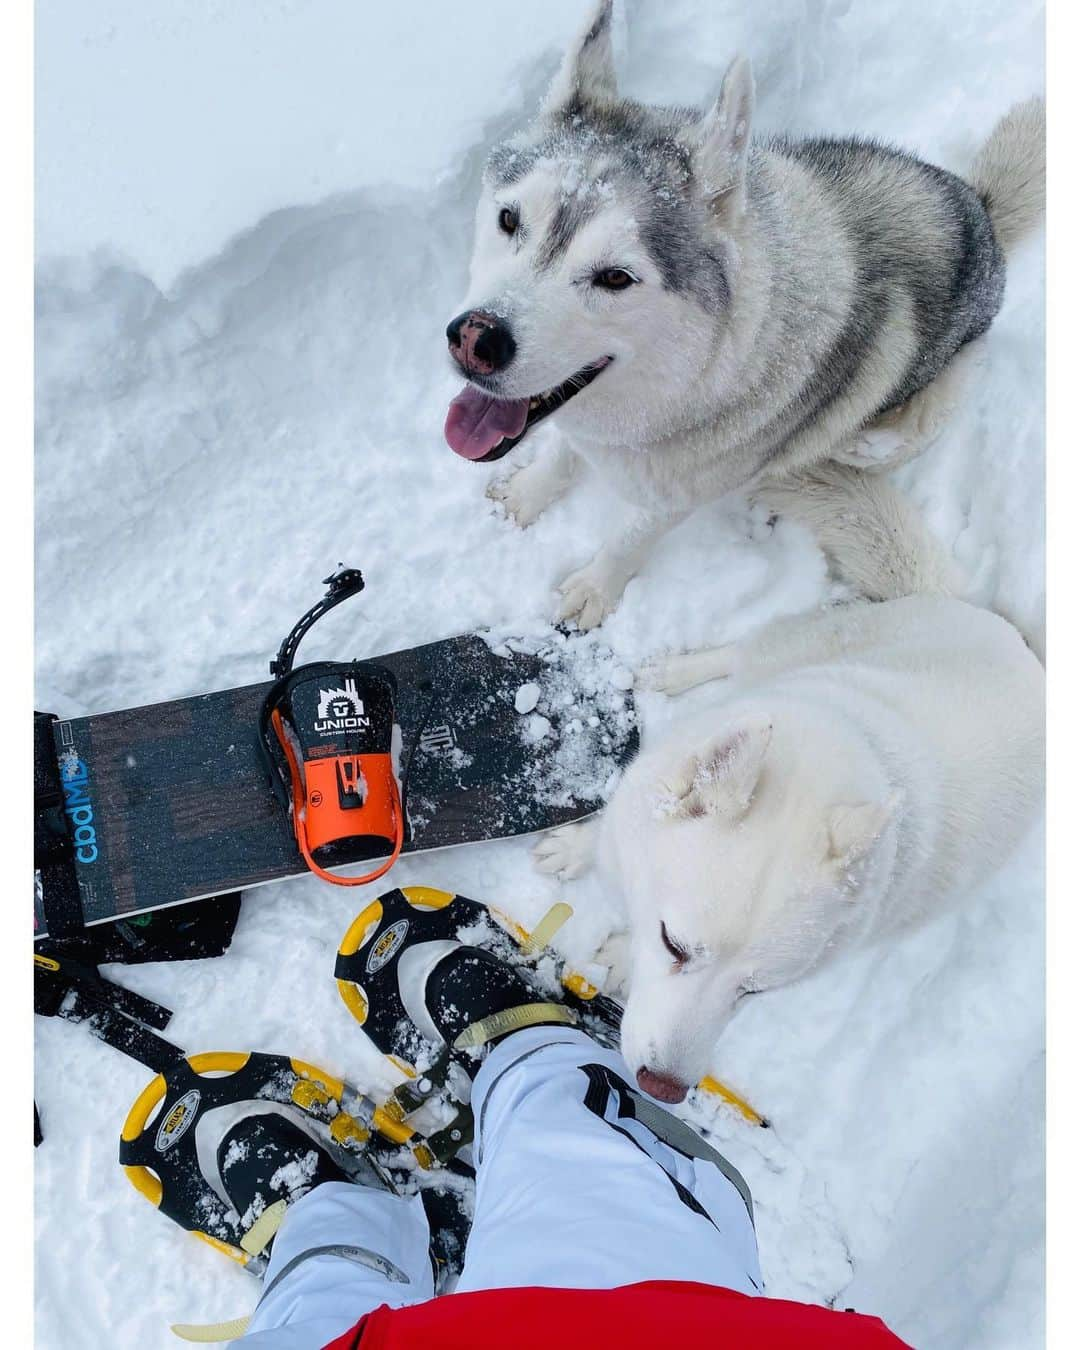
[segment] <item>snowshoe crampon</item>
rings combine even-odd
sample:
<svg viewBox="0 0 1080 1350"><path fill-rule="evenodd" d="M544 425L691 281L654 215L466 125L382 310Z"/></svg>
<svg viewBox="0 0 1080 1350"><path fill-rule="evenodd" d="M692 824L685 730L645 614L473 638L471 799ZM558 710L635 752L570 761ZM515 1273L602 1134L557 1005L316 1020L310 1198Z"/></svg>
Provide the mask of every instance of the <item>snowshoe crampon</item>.
<svg viewBox="0 0 1080 1350"><path fill-rule="evenodd" d="M397 1189L385 1166L411 1135L355 1089L335 1076L302 1061L271 1054L219 1052L181 1058L157 1075L136 1099L123 1126L118 1158L133 1186L167 1217L258 1275L267 1266L264 1254L285 1211L283 1201L260 1214L241 1216L203 1171L196 1142L199 1125L214 1109L251 1103L254 1111L266 1111L268 1102L280 1108L279 1113L303 1125L305 1134L350 1180L365 1173L390 1189Z"/></svg>

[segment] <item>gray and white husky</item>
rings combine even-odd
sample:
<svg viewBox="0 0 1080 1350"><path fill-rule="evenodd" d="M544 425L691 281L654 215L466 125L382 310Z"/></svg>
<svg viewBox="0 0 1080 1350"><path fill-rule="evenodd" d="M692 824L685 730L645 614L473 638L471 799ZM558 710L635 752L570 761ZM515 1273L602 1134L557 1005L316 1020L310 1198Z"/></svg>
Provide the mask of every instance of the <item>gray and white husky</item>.
<svg viewBox="0 0 1080 1350"><path fill-rule="evenodd" d="M1044 188L1044 106L1037 98L1013 108L996 126L964 180L896 149L860 139L751 139L755 87L747 60L735 59L710 110L647 107L618 96L611 46L612 0L602 0L562 66L535 124L490 154L477 216L468 305L447 329L451 355L469 382L449 408L445 437L459 455L484 462L503 457L542 419L556 411L563 445L488 489L524 527L569 487L581 458L590 462L641 509L638 520L562 584L561 617L592 627L613 609L652 541L705 501L742 489L809 523L839 572L872 599L954 588L948 562L882 472L921 450L956 399L964 347L987 330L1002 301L1006 253L1042 217Z"/></svg>

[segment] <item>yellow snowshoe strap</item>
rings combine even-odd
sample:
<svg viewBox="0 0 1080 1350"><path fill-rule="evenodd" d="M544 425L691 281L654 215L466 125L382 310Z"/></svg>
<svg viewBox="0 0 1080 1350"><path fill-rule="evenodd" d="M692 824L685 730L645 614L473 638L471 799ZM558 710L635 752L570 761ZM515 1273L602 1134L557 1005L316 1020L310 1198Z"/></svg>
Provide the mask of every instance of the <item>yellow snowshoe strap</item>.
<svg viewBox="0 0 1080 1350"><path fill-rule="evenodd" d="M767 1127L768 1121L743 1098L724 1083L708 1074L698 1085L701 1090L719 1097L731 1105L750 1123L758 1126Z"/></svg>
<svg viewBox="0 0 1080 1350"><path fill-rule="evenodd" d="M281 1199L266 1208L241 1240L240 1247L251 1256L261 1255L282 1224L287 1208L287 1200Z"/></svg>
<svg viewBox="0 0 1080 1350"><path fill-rule="evenodd" d="M240 1248L251 1256L258 1256L262 1254L281 1226L288 1208L287 1200L282 1199L267 1207L240 1241ZM210 1344L234 1340L243 1336L250 1320L248 1316L214 1324L173 1324L171 1328L175 1335L189 1342Z"/></svg>
<svg viewBox="0 0 1080 1350"><path fill-rule="evenodd" d="M522 951L528 954L537 952L550 945L551 939L573 914L573 908L564 902L558 902L549 909L521 944Z"/></svg>
<svg viewBox="0 0 1080 1350"><path fill-rule="evenodd" d="M468 1027L455 1039L453 1046L456 1050L481 1046L502 1035L528 1027L543 1024L557 1024L576 1025L579 1020L576 1012L562 1004L545 1002L524 1005L504 1010L482 1019Z"/></svg>
<svg viewBox="0 0 1080 1350"><path fill-rule="evenodd" d="M176 1336L186 1341L194 1343L212 1344L238 1339L244 1335L251 1318L246 1316L227 1321L209 1325L185 1324L172 1324L171 1329Z"/></svg>

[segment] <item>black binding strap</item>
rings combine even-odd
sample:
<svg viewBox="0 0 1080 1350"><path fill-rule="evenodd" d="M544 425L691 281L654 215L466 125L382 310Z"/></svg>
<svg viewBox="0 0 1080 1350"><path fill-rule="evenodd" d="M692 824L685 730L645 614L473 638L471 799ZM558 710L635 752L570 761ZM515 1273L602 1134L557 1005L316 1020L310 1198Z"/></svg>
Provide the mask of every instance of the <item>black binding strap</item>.
<svg viewBox="0 0 1080 1350"><path fill-rule="evenodd" d="M53 735L54 714L34 712L34 863L41 904L48 934L54 938L69 937L81 931L85 926L70 834L64 810L63 791Z"/></svg>
<svg viewBox="0 0 1080 1350"><path fill-rule="evenodd" d="M161 1072L184 1054L181 1048L113 1008L97 1001L76 988L59 1015L66 1020L85 1023L93 1035L156 1072Z"/></svg>
<svg viewBox="0 0 1080 1350"><path fill-rule="evenodd" d="M83 931L83 915L80 892L73 862L68 861L47 864L36 868L38 874L37 883L40 887L41 906L44 913L47 934L58 938L74 936Z"/></svg>
<svg viewBox="0 0 1080 1350"><path fill-rule="evenodd" d="M300 642L313 625L327 612L363 589L365 584L358 568L342 568L323 581L328 587L326 595L307 611L297 622L282 643L276 658L270 662L270 675L280 678L291 672Z"/></svg>
<svg viewBox="0 0 1080 1350"><path fill-rule="evenodd" d="M168 1025L172 1015L170 1010L135 992L104 979L97 970L80 964L39 945L34 952L35 1012L43 1016L58 1016L68 1021L85 1023L92 1034L155 1071L159 1072L183 1055L184 1051L156 1033Z"/></svg>

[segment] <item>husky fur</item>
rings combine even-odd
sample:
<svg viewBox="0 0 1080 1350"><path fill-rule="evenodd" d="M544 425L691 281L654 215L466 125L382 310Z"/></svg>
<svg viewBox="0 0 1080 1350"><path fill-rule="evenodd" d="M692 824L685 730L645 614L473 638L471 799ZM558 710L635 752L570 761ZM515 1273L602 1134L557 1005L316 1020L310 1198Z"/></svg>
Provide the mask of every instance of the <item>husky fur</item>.
<svg viewBox="0 0 1080 1350"><path fill-rule="evenodd" d="M755 86L747 60L734 60L710 109L647 107L619 96L611 51L612 0L603 0L569 53L534 124L490 153L479 203L467 309L497 316L517 348L505 370L474 380L494 402L529 401L530 419L552 409L562 444L488 490L525 527L570 486L583 459L640 509L638 519L562 585L561 617L591 628L612 610L656 538L700 504L740 489L809 523L839 573L870 599L956 589L950 563L882 472L916 454L934 434L961 392L966 354L1002 304L1006 254L1042 217L1044 189L1044 106L1038 98L1013 108L995 128L964 179L890 146L856 138L751 138ZM614 268L631 280L617 291L598 284ZM521 436L494 445L486 459L500 458ZM519 222L511 237L499 223L505 209Z"/></svg>
<svg viewBox="0 0 1080 1350"><path fill-rule="evenodd" d="M723 678L716 704L669 728L630 765L599 822L554 831L538 844L535 857L541 869L573 879L597 859L626 903L628 923L627 1005L622 1034L624 1056L645 1088L673 1101L708 1071L716 1039L744 997L788 985L854 945L886 939L956 904L1004 861L1032 822L1041 800L1044 748L1043 667L1004 619L947 596L914 596L882 603L856 602L774 623L741 644L666 659L650 671L650 683L671 692Z"/></svg>

